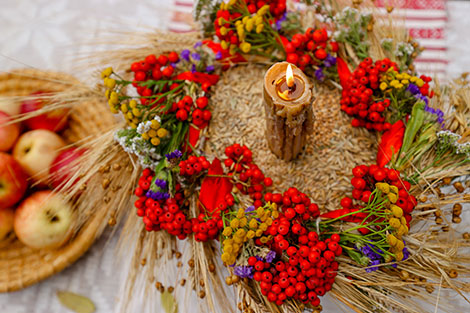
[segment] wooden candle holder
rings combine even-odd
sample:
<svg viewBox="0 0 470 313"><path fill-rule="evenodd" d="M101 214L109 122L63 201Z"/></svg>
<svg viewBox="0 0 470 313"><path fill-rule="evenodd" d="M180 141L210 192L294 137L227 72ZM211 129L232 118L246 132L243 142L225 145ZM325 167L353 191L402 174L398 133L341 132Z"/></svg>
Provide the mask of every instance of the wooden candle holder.
<svg viewBox="0 0 470 313"><path fill-rule="evenodd" d="M289 161L296 158L304 146L306 142L307 135L313 132L313 113L312 104L314 100L312 93L312 85L305 74L298 68L291 64L296 82L300 80L304 85L303 92L298 97L291 100L286 100L279 96L278 89L278 82L285 79L288 62L281 62L275 64L269 68L264 77L264 101L266 116L266 138L268 142L268 146L275 155L284 160Z"/></svg>

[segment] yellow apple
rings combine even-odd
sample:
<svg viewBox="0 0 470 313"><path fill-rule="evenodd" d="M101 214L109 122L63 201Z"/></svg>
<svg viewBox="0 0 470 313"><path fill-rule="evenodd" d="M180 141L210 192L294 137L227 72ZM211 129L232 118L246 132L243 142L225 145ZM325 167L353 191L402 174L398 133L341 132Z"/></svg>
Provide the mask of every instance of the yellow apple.
<svg viewBox="0 0 470 313"><path fill-rule="evenodd" d="M31 248L40 249L53 249L58 248L68 241L72 235L73 227L74 213L72 207L60 194L48 190L46 191L38 191L23 201L17 209L15 213L14 222L14 228L16 235L20 241Z"/></svg>
<svg viewBox="0 0 470 313"><path fill-rule="evenodd" d="M41 129L27 132L20 136L13 150L13 156L20 164L26 172L28 174L36 181L44 181L48 176L50 167L54 160L60 152L59 150L65 146L65 143L61 137L55 133L51 131Z"/></svg>

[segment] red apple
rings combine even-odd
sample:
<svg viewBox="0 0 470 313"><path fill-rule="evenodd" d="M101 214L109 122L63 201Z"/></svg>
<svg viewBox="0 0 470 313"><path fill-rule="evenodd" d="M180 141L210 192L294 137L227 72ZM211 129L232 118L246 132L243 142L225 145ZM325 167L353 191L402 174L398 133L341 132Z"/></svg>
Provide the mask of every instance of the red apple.
<svg viewBox="0 0 470 313"><path fill-rule="evenodd" d="M73 230L72 224L74 219L74 215L72 207L60 194L47 190L48 191L40 191L35 193L23 201L17 209L15 213L14 222L14 228L16 235L21 242L29 247L37 249L52 249L60 247L71 237Z"/></svg>
<svg viewBox="0 0 470 313"><path fill-rule="evenodd" d="M65 143L61 137L55 133L47 130L40 129L27 132L21 135L16 144L13 150L13 156L21 165L26 172L28 174L36 181L45 182L48 176L50 167L56 156L61 152L58 150L64 147Z"/></svg>
<svg viewBox="0 0 470 313"><path fill-rule="evenodd" d="M12 238L13 234L14 216L14 210L10 208L5 208L7 209L1 209L0 212L0 243L9 238Z"/></svg>
<svg viewBox="0 0 470 313"><path fill-rule="evenodd" d="M11 123L12 120L8 114L4 112L0 111L0 151L6 151L10 150L13 146L20 133L20 124L16 123Z"/></svg>
<svg viewBox="0 0 470 313"><path fill-rule="evenodd" d="M65 150L58 155L53 162L50 168L50 173L51 183L54 188L60 188L64 186L72 177L75 172L76 172L75 168L78 164L78 160L86 151L85 149L81 149L74 147L72 147L66 150ZM77 177L71 185L72 187L79 180Z"/></svg>
<svg viewBox="0 0 470 313"><path fill-rule="evenodd" d="M5 209L11 207L21 199L25 192L27 188L27 176L20 165L11 155L1 152L0 153L0 210Z"/></svg>
<svg viewBox="0 0 470 313"><path fill-rule="evenodd" d="M68 114L69 110L65 108L57 109L50 111L44 113L30 118L23 122L31 129L44 129L56 132L62 131L67 125ZM33 112L42 108L47 105L46 101L40 98L35 99L27 100L22 102L21 107L21 113L28 113ZM36 95L43 96L47 95L47 93L39 91L30 95L35 97Z"/></svg>
<svg viewBox="0 0 470 313"><path fill-rule="evenodd" d="M10 115L11 116L15 116L21 113L21 102L17 101L15 101L13 97L4 97L0 96L0 111L4 112Z"/></svg>

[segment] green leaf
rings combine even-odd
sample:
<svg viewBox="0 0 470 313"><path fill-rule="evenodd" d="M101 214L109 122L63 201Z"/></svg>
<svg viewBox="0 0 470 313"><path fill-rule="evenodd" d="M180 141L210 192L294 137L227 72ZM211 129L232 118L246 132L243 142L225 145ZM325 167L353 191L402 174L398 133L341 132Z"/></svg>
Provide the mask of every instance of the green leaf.
<svg viewBox="0 0 470 313"><path fill-rule="evenodd" d="M178 311L178 305L176 301L176 300L172 294L165 290L162 294L161 292L161 304L163 308L166 313L177 313Z"/></svg>
<svg viewBox="0 0 470 313"><path fill-rule="evenodd" d="M67 308L77 313L91 313L95 312L95 306L93 302L88 298L78 294L66 291L57 291L57 296L61 304Z"/></svg>

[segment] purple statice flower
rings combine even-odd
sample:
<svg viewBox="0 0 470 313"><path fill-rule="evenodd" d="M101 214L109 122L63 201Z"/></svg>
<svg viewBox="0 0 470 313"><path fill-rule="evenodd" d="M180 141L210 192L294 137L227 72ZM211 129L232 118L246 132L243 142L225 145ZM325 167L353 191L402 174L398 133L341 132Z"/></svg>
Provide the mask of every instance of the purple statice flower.
<svg viewBox="0 0 470 313"><path fill-rule="evenodd" d="M201 57L199 53L198 53L195 52L191 54L191 58L196 61L200 61Z"/></svg>
<svg viewBox="0 0 470 313"><path fill-rule="evenodd" d="M165 154L166 157L169 162L170 160L182 157L182 152L179 150L177 149L173 151L168 154Z"/></svg>
<svg viewBox="0 0 470 313"><path fill-rule="evenodd" d="M420 93L419 87L416 85L412 83L411 83L407 86L406 90L410 92L412 95L416 95L416 94Z"/></svg>
<svg viewBox="0 0 470 313"><path fill-rule="evenodd" d="M378 270L378 267L375 265L379 265L381 263L382 257L379 253L380 253L384 252L378 248L377 253L373 250L371 245L367 244L367 245L361 248L360 250L370 261L368 265L368 266L372 266L367 268L366 267L366 272L370 273L370 272Z"/></svg>
<svg viewBox="0 0 470 313"><path fill-rule="evenodd" d="M323 69L321 68L317 68L319 69L315 70L315 76L317 80L322 81L324 80L325 76L323 72Z"/></svg>
<svg viewBox="0 0 470 313"><path fill-rule="evenodd" d="M164 192L148 190L146 194L147 197L152 199L156 201L161 200L165 200L169 198L171 196L166 192Z"/></svg>
<svg viewBox="0 0 470 313"><path fill-rule="evenodd" d="M181 58L187 61L189 61L189 57L191 53L190 52L188 49L183 49L185 50L182 50L180 54Z"/></svg>
<svg viewBox="0 0 470 313"><path fill-rule="evenodd" d="M245 210L246 213L251 212L252 212L256 209L255 208L252 204L252 206L250 206L247 208Z"/></svg>
<svg viewBox="0 0 470 313"><path fill-rule="evenodd" d="M274 251L269 251L266 256L265 259L266 262L270 263L274 260L276 256L276 252Z"/></svg>
<svg viewBox="0 0 470 313"><path fill-rule="evenodd" d="M274 27L278 32L282 27L282 22L284 22L287 18L287 12L285 12L281 18L277 21L275 23Z"/></svg>
<svg viewBox="0 0 470 313"><path fill-rule="evenodd" d="M324 61L325 68L326 67L330 67L336 64L336 58L333 56L329 54L328 54Z"/></svg>
<svg viewBox="0 0 470 313"><path fill-rule="evenodd" d="M193 47L196 49L202 46L204 44L200 41L199 41L195 43Z"/></svg>
<svg viewBox="0 0 470 313"><path fill-rule="evenodd" d="M215 59L218 60L222 59L222 53L223 52L219 51L215 54Z"/></svg>
<svg viewBox="0 0 470 313"><path fill-rule="evenodd" d="M159 179L157 178L154 183L155 183L155 185L159 187L162 190L166 190L167 186L167 182L165 180L161 179Z"/></svg>
<svg viewBox="0 0 470 313"><path fill-rule="evenodd" d="M176 68L178 63L179 63L179 59L177 62L171 63L169 64L174 68Z"/></svg>
<svg viewBox="0 0 470 313"><path fill-rule="evenodd" d="M410 255L410 253L406 247L404 247L403 252L403 257L404 255L403 260L404 260L408 259Z"/></svg>
<svg viewBox="0 0 470 313"><path fill-rule="evenodd" d="M240 277L241 278L253 278L253 267L251 266L235 266L234 269L234 274Z"/></svg>
<svg viewBox="0 0 470 313"><path fill-rule="evenodd" d="M215 69L214 65L208 65L206 68L206 72L213 72Z"/></svg>
<svg viewBox="0 0 470 313"><path fill-rule="evenodd" d="M414 97L419 100L423 101L427 106L428 104L428 100L429 102L428 98L420 93L416 94L415 93Z"/></svg>
<svg viewBox="0 0 470 313"><path fill-rule="evenodd" d="M426 102L425 108L424 108L426 112L436 116L437 117L437 121L441 126L443 129L444 125L444 113L443 111L439 109L435 109L431 107L430 108Z"/></svg>
<svg viewBox="0 0 470 313"><path fill-rule="evenodd" d="M197 72L196 67L195 63L194 65L193 63L191 67L191 72L193 73Z"/></svg>

